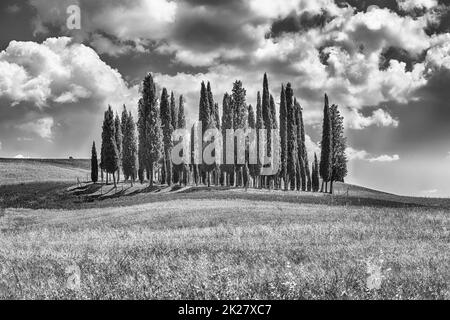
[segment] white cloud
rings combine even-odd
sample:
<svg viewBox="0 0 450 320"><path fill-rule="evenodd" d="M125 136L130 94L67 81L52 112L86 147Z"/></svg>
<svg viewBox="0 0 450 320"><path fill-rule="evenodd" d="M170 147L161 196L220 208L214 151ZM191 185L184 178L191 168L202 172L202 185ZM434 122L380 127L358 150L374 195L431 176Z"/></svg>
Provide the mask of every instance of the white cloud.
<svg viewBox="0 0 450 320"><path fill-rule="evenodd" d="M353 147L349 147L346 149L346 153L348 160L360 160L372 162L392 162L400 160L400 159L399 155L391 155L393 156L387 155L373 156L366 151L364 150L358 150L351 148Z"/></svg>
<svg viewBox="0 0 450 320"><path fill-rule="evenodd" d="M102 61L94 50L82 44L76 43L66 37L49 38L42 43L16 41L12 41L4 51L0 52L0 108L0 115L6 114L10 116L0 118L0 129L3 143L7 143L20 137L32 139L41 139L48 143L30 145L28 152L35 154L61 154L62 150L73 154L84 155L85 144L100 137L102 113L109 104L118 112L124 103L135 115L139 96L139 86L129 86L120 73Z"/></svg>
<svg viewBox="0 0 450 320"><path fill-rule="evenodd" d="M399 155L391 155L393 156L387 155L382 155L377 157L368 159L369 162L392 162L400 160L400 159Z"/></svg>
<svg viewBox="0 0 450 320"><path fill-rule="evenodd" d="M378 109L374 111L371 116L366 117L359 112L359 111L352 108L350 112L346 112L345 117L345 121L348 128L359 130L364 129L371 126L384 127L398 127L399 121L394 119L390 114L382 109Z"/></svg>
<svg viewBox="0 0 450 320"><path fill-rule="evenodd" d="M430 9L437 6L439 1L435 0L397 0L400 8L405 11L412 11L417 8L421 9L422 8L426 9Z"/></svg>
<svg viewBox="0 0 450 320"><path fill-rule="evenodd" d="M107 54L116 55L120 53L125 53L129 50L142 51L142 41L161 40L169 34L175 18L178 4L174 1L162 0L151 0L119 1L99 0L95 1L87 0L78 0L82 15L81 30L77 35L85 40L90 39L90 35L94 34L105 33L118 39L118 43L113 45L107 39L96 37L92 38L92 45ZM49 24L65 30L67 15L66 10L69 5L73 4L73 0L30 0L31 5L35 8L38 14L33 21L34 34L49 34ZM134 42L134 46L130 46L130 42ZM106 48L113 49L107 52Z"/></svg>
<svg viewBox="0 0 450 320"><path fill-rule="evenodd" d="M362 150L357 150L350 147L347 147L346 151L346 155L348 160L366 160L369 155L366 151Z"/></svg>
<svg viewBox="0 0 450 320"><path fill-rule="evenodd" d="M51 106L53 102L60 104L77 102L84 99L90 98L112 104L136 101L137 88L129 88L118 71L112 68L102 61L94 50L81 44L73 43L69 37L48 38L43 43L12 41L6 49L0 53L0 97L5 97L16 103L24 101L34 103L37 107L42 108Z"/></svg>

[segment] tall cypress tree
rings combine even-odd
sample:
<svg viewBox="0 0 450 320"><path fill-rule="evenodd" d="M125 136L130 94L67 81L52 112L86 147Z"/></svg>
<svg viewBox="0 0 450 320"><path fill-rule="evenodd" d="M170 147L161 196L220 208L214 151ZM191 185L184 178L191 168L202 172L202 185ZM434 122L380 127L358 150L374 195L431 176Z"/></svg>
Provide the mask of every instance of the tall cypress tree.
<svg viewBox="0 0 450 320"><path fill-rule="evenodd" d="M150 186L153 186L153 178L154 168L161 158L164 146L163 141L160 117L160 112L157 104L158 100L156 92L156 86L150 73L146 75L146 76L143 82L142 98L139 103L139 117L138 121L139 137L139 179L143 182L144 178L143 169L145 168L149 177L149 182Z"/></svg>
<svg viewBox="0 0 450 320"><path fill-rule="evenodd" d="M215 106L213 95L210 83L208 80L207 87L207 98L209 110L208 113L209 111L210 118L213 118L209 121L215 120L213 121L216 121L215 112L214 106Z"/></svg>
<svg viewBox="0 0 450 320"><path fill-rule="evenodd" d="M344 136L344 129L343 118L340 114L340 112L337 105L332 105L330 109L330 113L332 132L332 159L331 166L330 189L330 193L333 193L333 181L337 181L344 182L344 179L347 174L347 160L345 152L346 148L346 139Z"/></svg>
<svg viewBox="0 0 450 320"><path fill-rule="evenodd" d="M247 121L248 117L247 113L248 111L246 103L246 90L244 89L241 81L235 81L233 87L231 99L231 102L234 113L233 122L234 130L243 129L243 130L247 129ZM235 166L235 170L237 178L237 186L243 186L243 169L244 165L237 163L237 140L236 138L235 147L235 160L236 158Z"/></svg>
<svg viewBox="0 0 450 320"><path fill-rule="evenodd" d="M223 98L222 111L222 128L223 146L223 150L222 154L224 155L224 159L226 159L226 152L227 148L226 137L226 130L233 129L234 127L233 123L234 117L234 111L231 102L231 98L229 94L225 93ZM231 181L230 177L234 174L234 164L226 164L224 161L221 167L221 172L225 175L223 179L225 184L228 186L231 185Z"/></svg>
<svg viewBox="0 0 450 320"><path fill-rule="evenodd" d="M200 97L199 108L199 121L201 122L202 126L202 134L205 132L207 127L210 122L210 109L209 104L208 93L204 82L202 82L201 85Z"/></svg>
<svg viewBox="0 0 450 320"><path fill-rule="evenodd" d="M122 147L123 135L122 130L121 121L118 114L116 112L115 121L115 137L116 145L118 150L119 162L119 166L117 172L117 180L119 183L120 177L120 167L122 163Z"/></svg>
<svg viewBox="0 0 450 320"><path fill-rule="evenodd" d="M178 116L177 127L179 129L185 129L186 127L186 122L184 108L184 99L183 95L180 95L179 100Z"/></svg>
<svg viewBox="0 0 450 320"><path fill-rule="evenodd" d="M216 128L219 130L221 130L221 125L219 109L219 105L220 104L216 103L214 105L214 115Z"/></svg>
<svg viewBox="0 0 450 320"><path fill-rule="evenodd" d="M131 187L136 177L137 152L136 133L136 128L134 120L132 115L130 111L125 117L123 113L122 120L123 118L122 127L124 128L123 151L123 155L122 164L124 176L131 181ZM126 110L124 108L124 113Z"/></svg>
<svg viewBox="0 0 450 320"><path fill-rule="evenodd" d="M253 105L249 105L248 110L248 125L249 129L256 130L256 119L254 110L252 106ZM256 181L256 177L258 176L260 172L260 168L258 164L257 163L253 164L249 163L248 167L249 171L249 175L252 177L253 181ZM251 144L249 143L248 153L252 150L258 150L257 147L258 140L256 138L256 145ZM247 161L249 162L249 154L247 157Z"/></svg>
<svg viewBox="0 0 450 320"><path fill-rule="evenodd" d="M302 138L302 116L301 107L295 98L294 100L295 114L296 127L297 131L297 157L298 161L297 172L297 190L306 191L307 187L306 178L306 167L305 169L306 163L304 157L304 149L303 151L304 146Z"/></svg>
<svg viewBox="0 0 450 320"><path fill-rule="evenodd" d="M98 166L97 153L95 143L95 141L94 141L92 146L91 161L91 180L93 183L97 183L98 181Z"/></svg>
<svg viewBox="0 0 450 320"><path fill-rule="evenodd" d="M295 121L295 110L293 96L293 91L290 83L288 83L286 87L286 94L287 116L288 121L287 124L287 163L288 183L292 190L295 189L295 185L298 160L297 144L297 131Z"/></svg>
<svg viewBox="0 0 450 320"><path fill-rule="evenodd" d="M173 146L172 139L173 128L172 123L172 118L171 105L170 105L168 93L166 88L163 88L161 96L160 105L160 115L162 127L163 134L164 148L164 178L165 182L170 186L172 183L172 163L170 159L171 151Z"/></svg>
<svg viewBox="0 0 450 320"><path fill-rule="evenodd" d="M182 95L180 95L179 99L179 103L177 117L177 125L176 129L186 129L186 122L184 110L184 99ZM182 164L173 166L175 168L177 175L178 181L181 185L182 184L186 185L188 181L188 165L185 163Z"/></svg>
<svg viewBox="0 0 450 320"><path fill-rule="evenodd" d="M126 147L126 142L127 130L128 112L125 105L123 105L123 109L121 117L121 121L122 141L122 158L121 156L122 164L122 170L124 175L124 179L128 181L129 177L125 172L123 161L124 161L124 151Z"/></svg>
<svg viewBox="0 0 450 320"><path fill-rule="evenodd" d="M285 190L287 190L287 136L287 113L286 98L284 84L281 88L280 101L280 115L279 113L280 121L280 137L281 159L280 174L283 178L284 183L285 187Z"/></svg>
<svg viewBox="0 0 450 320"><path fill-rule="evenodd" d="M171 118L171 122L173 130L177 129L178 125L177 126L178 118L178 112L179 112L175 102L175 97L173 92L171 92L170 104Z"/></svg>
<svg viewBox="0 0 450 320"><path fill-rule="evenodd" d="M320 187L319 172L319 166L317 156L315 152L314 157L314 159L312 177L312 188L313 192L318 192Z"/></svg>
<svg viewBox="0 0 450 320"><path fill-rule="evenodd" d="M307 191L311 191L312 185L311 171L310 170L308 156L308 152L306 146L306 137L303 118L303 114L301 106L299 110L300 114L300 118L301 134L302 150L303 152L302 156L304 163L306 178L306 187Z"/></svg>
<svg viewBox="0 0 450 320"><path fill-rule="evenodd" d="M257 178L258 176L259 183L259 187L262 188L262 179L261 175L262 165L264 161L265 160L259 157L260 151L260 142L261 138L259 130L265 128L264 123L263 117L262 106L261 95L259 91L258 90L257 97L257 106L256 119L257 139L258 161L258 163L254 168Z"/></svg>
<svg viewBox="0 0 450 320"><path fill-rule="evenodd" d="M330 179L331 173L331 169L332 155L331 148L332 138L330 112L328 96L325 93L325 98L323 114L324 114L323 123L322 137L321 146L320 173L322 180L321 192L327 192L327 184ZM324 188L324 183L325 185L325 191Z"/></svg>
<svg viewBox="0 0 450 320"><path fill-rule="evenodd" d="M267 134L266 138L267 144L267 154L269 157L273 156L272 153L271 129L273 128L272 121L272 115L270 103L270 96L268 80L267 74L265 72L263 79L263 83L262 106L262 112L264 124L265 129ZM269 187L268 183L270 183L269 179L265 179L266 187Z"/></svg>
<svg viewBox="0 0 450 320"><path fill-rule="evenodd" d="M107 173L112 174L115 188L117 187L115 174L118 169L119 165L119 154L118 149L116 144L115 125L114 114L110 105L105 113L103 125L102 140L102 156L105 158L102 158L102 164L104 168Z"/></svg>

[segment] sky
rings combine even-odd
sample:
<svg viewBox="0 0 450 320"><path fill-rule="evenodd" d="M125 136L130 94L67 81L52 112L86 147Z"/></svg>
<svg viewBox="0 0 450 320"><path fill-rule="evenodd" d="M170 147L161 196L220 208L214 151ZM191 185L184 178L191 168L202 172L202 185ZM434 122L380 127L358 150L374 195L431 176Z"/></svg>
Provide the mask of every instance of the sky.
<svg viewBox="0 0 450 320"><path fill-rule="evenodd" d="M215 100L221 102L224 93L231 91L234 80L241 80L247 91L247 103L255 106L257 92L262 90L263 73L268 72L270 92L278 102L282 84L290 82L304 111L309 156L319 151L324 93L328 93L331 103L338 105L345 119L345 133L348 139L349 174L347 182L398 194L431 197L449 197L450 192L450 4L448 0L180 0L36 0L20 1L2 0L0 6L0 157L88 158L93 139L99 146L103 113L109 104L119 113L124 105L136 115L141 80L149 71L153 74L160 91L163 87L185 97L187 117L192 121L198 118L199 93L201 81L210 81ZM73 4L80 8L80 29L68 28L67 20L73 21L67 10Z"/></svg>

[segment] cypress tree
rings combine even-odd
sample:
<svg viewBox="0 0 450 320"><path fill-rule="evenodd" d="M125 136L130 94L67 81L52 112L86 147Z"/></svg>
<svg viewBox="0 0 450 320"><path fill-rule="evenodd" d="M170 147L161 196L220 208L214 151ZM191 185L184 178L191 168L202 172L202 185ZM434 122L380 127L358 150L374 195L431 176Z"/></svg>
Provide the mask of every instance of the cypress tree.
<svg viewBox="0 0 450 320"><path fill-rule="evenodd" d="M306 167L304 156L304 149L303 151L304 146L302 138L302 116L301 107L295 98L294 100L295 114L296 127L297 131L297 157L298 161L297 172L297 190L306 191L307 187L306 182L306 170L305 165Z"/></svg>
<svg viewBox="0 0 450 320"><path fill-rule="evenodd" d="M208 93L204 82L202 82L201 85L200 97L199 108L199 120L202 125L202 136L207 129L207 128L210 122L210 109L209 104Z"/></svg>
<svg viewBox="0 0 450 320"><path fill-rule="evenodd" d="M248 108L248 127L252 129L255 129L256 127L256 123L255 114L252 105L249 105Z"/></svg>
<svg viewBox="0 0 450 320"><path fill-rule="evenodd" d="M171 118L171 122L173 130L177 129L178 127L178 123L177 125L178 119L178 112L179 112L175 102L175 97L173 92L171 92L170 104Z"/></svg>
<svg viewBox="0 0 450 320"><path fill-rule="evenodd" d="M171 119L172 128L172 132L177 129L178 125L177 123L178 121L178 113L179 111L176 105L175 98L173 91L171 93L170 103ZM175 184L179 182L179 167L175 168L173 168L172 173L172 180ZM170 162L170 166L173 167L173 165L170 158L170 154L168 160ZM173 146L173 141L172 144Z"/></svg>
<svg viewBox="0 0 450 320"><path fill-rule="evenodd" d="M333 181L337 181L344 182L344 179L347 174L347 160L345 152L346 148L346 139L344 136L344 131L343 118L340 114L340 112L337 105L332 105L330 109L330 114L332 130L332 155L330 185L330 193L333 193Z"/></svg>
<svg viewBox="0 0 450 320"><path fill-rule="evenodd" d="M323 126L321 146L320 170L320 174L322 181L321 192L327 192L327 184L330 179L331 173L331 169L332 155L331 148L332 138L330 112L328 97L325 93L325 96ZM324 183L325 185L325 191L324 188Z"/></svg>
<svg viewBox="0 0 450 320"><path fill-rule="evenodd" d="M200 96L199 107L199 120L202 126L202 138L204 134L209 127L211 123L211 116L212 106L209 104L211 103L210 86L209 81L207 87L203 81L201 84ZM209 168L203 163L199 167L199 172L201 180L205 185L207 182L207 172ZM202 153L207 144L203 142L202 147Z"/></svg>
<svg viewBox="0 0 450 320"><path fill-rule="evenodd" d="M139 117L138 121L139 143L139 178L142 184L144 177L144 169L146 169L150 186L153 186L153 180L154 166L158 163L161 158L164 146L163 141L159 109L157 104L158 100L156 92L156 86L150 73L144 78L143 85L142 98L139 102Z"/></svg>
<svg viewBox="0 0 450 320"><path fill-rule="evenodd" d="M227 148L226 139L226 129L233 129L234 111L231 102L231 98L229 94L225 93L223 98L222 111L222 125L223 147L223 151L224 159L226 159L226 152ZM221 170L224 175L223 181L227 186L231 186L231 181L230 177L234 174L234 164L226 164L224 161L221 167ZM234 179L233 182L234 184Z"/></svg>
<svg viewBox="0 0 450 320"><path fill-rule="evenodd" d="M319 166L317 156L315 152L314 157L313 169L312 178L312 186L313 192L318 192L320 187L319 172Z"/></svg>
<svg viewBox="0 0 450 320"><path fill-rule="evenodd" d="M128 176L125 172L123 161L124 161L124 151L126 147L126 142L127 130L128 112L125 105L123 105L123 109L121 117L121 122L122 140L122 170L124 175L124 179L127 180L128 180L130 176Z"/></svg>
<svg viewBox="0 0 450 320"><path fill-rule="evenodd" d="M215 105L212 91L211 86L209 81L208 81L206 90L207 96L208 105L210 118L213 118L209 121L215 120L213 121L216 121L215 112L215 108L214 110Z"/></svg>
<svg viewBox="0 0 450 320"><path fill-rule="evenodd" d="M214 112L215 124L217 129L221 130L221 125L219 109L219 105L220 104L216 103L214 105Z"/></svg>
<svg viewBox="0 0 450 320"><path fill-rule="evenodd" d="M97 183L98 181L98 166L97 153L95 143L95 141L94 141L92 146L91 161L91 180L93 183Z"/></svg>
<svg viewBox="0 0 450 320"><path fill-rule="evenodd" d="M173 128L172 123L172 117L171 106L169 101L169 97L166 88L163 88L161 96L160 105L160 115L162 127L163 134L164 148L164 179L166 184L171 185L172 183L172 164L170 158L171 151L173 146L172 139Z"/></svg>
<svg viewBox="0 0 450 320"><path fill-rule="evenodd" d="M277 135L279 134L279 130L277 118L276 113L276 107L274 99L272 95L270 95L270 103L271 117L273 133ZM280 156L281 150L279 145L277 146L274 145L274 148L277 148L272 151L272 156L274 160L280 161ZM275 187L278 188L280 187L280 170L277 170L279 171L275 173L275 175L271 177L272 181L275 180ZM278 163L278 168L280 168L280 163ZM279 135L278 137L278 142L279 140Z"/></svg>
<svg viewBox="0 0 450 320"><path fill-rule="evenodd" d="M281 88L280 101L280 115L279 113L280 121L280 137L281 159L280 174L283 178L284 182L285 190L287 190L287 132L287 113L286 98L284 84Z"/></svg>
<svg viewBox="0 0 450 320"><path fill-rule="evenodd" d="M187 185L188 165L185 163L179 165L174 165L175 172L177 181L181 184ZM177 125L176 129L186 129L186 122L184 110L184 99L182 95L180 95L179 99L179 103L177 115Z"/></svg>
<svg viewBox="0 0 450 320"><path fill-rule="evenodd" d="M122 117L126 123L122 122L122 125L124 129L123 150L123 158L122 162L123 172L126 178L129 178L131 182L131 186L133 186L133 183L136 178L136 171L137 155L136 132L136 128L134 120L131 112L126 116Z"/></svg>
<svg viewBox="0 0 450 320"><path fill-rule="evenodd" d="M253 109L252 105L249 105L248 110L248 125L249 129L256 130L256 120L255 113ZM255 164L249 164L248 166L249 174L255 183L256 177L259 175L260 169L259 165L257 163ZM257 145L249 144L248 154L251 150L256 150L257 153ZM249 156L247 156L247 162L249 162ZM256 144L257 144L258 140L256 138Z"/></svg>
<svg viewBox="0 0 450 320"><path fill-rule="evenodd" d="M116 145L118 150L119 162L119 166L117 172L117 180L119 183L120 177L120 168L122 161L122 145L123 137L121 121L118 114L116 112L115 121L115 137Z"/></svg>
<svg viewBox="0 0 450 320"><path fill-rule="evenodd" d="M102 158L102 164L106 172L113 175L114 187L117 187L116 181L115 174L118 169L119 165L119 154L118 149L116 144L115 125L114 114L110 105L105 113L103 125L102 140L102 156L105 158Z"/></svg>
<svg viewBox="0 0 450 320"><path fill-rule="evenodd" d="M292 190L295 189L295 185L298 160L297 143L297 131L295 121L295 110L293 98L293 91L290 83L288 83L286 87L286 95L287 117L288 120L287 125L287 167L288 183Z"/></svg>
<svg viewBox="0 0 450 320"><path fill-rule="evenodd" d="M262 166L264 159L263 159L259 157L260 149L260 139L261 139L259 130L264 128L264 123L262 109L261 95L259 91L258 90L257 97L257 104L256 121L257 137L258 163L254 168L256 175L259 179L259 187L262 188L262 179L261 174Z"/></svg>
<svg viewBox="0 0 450 320"><path fill-rule="evenodd" d="M185 129L186 127L186 122L184 108L184 100L183 95L180 95L179 100L178 116L177 127L179 129Z"/></svg>
<svg viewBox="0 0 450 320"><path fill-rule="evenodd" d="M270 96L268 80L267 74L265 72L263 79L263 83L262 106L262 112L264 124L266 131L267 137L266 135L267 147L267 154L270 158L272 155L272 147L271 134L270 132L273 127L272 122L272 115L270 101ZM266 176L265 183L266 187L270 187L269 182Z"/></svg>
<svg viewBox="0 0 450 320"><path fill-rule="evenodd" d="M246 90L244 89L241 81L235 81L232 92L231 101L232 106L234 113L233 118L233 122L234 130L243 129L243 130L247 129L247 121L248 117L247 113L248 111L246 103ZM237 178L237 186L243 186L243 165L237 163L237 138L235 144L235 160L236 158L235 166L235 170Z"/></svg>
<svg viewBox="0 0 450 320"><path fill-rule="evenodd" d="M308 152L306 146L306 136L304 127L303 114L301 106L299 110L300 114L300 118L301 134L302 150L303 152L302 156L304 163L306 178L306 187L307 191L311 191L312 186L311 173L309 165L308 154Z"/></svg>

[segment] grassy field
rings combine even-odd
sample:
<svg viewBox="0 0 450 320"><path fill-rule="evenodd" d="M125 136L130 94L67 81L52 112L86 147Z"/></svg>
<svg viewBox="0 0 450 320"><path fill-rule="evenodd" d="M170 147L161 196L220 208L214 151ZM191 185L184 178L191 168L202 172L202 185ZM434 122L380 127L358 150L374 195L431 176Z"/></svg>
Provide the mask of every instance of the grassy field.
<svg viewBox="0 0 450 320"><path fill-rule="evenodd" d="M14 184L28 182L70 181L73 183L79 178L81 180L86 180L86 178L89 174L90 162L87 160L51 159L4 159L0 158L0 185L9 184Z"/></svg>
<svg viewBox="0 0 450 320"><path fill-rule="evenodd" d="M448 201L399 197L354 186L337 185L337 196L275 191L192 188L155 188L150 190L138 185L134 189L122 184L114 191L110 186L88 185L75 188L64 182L40 182L0 187L0 298L85 299L333 299L450 299L450 216L448 212Z"/></svg>

